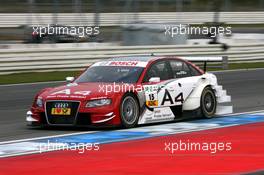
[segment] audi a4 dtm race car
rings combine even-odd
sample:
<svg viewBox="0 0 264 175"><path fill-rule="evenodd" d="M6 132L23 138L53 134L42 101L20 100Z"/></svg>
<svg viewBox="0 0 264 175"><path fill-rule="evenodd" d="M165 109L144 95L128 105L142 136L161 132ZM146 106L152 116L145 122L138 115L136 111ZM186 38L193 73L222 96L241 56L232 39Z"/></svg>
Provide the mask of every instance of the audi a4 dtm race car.
<svg viewBox="0 0 264 175"><path fill-rule="evenodd" d="M183 59L176 57L140 56L132 57L115 58L95 63L90 66L77 78L71 77L66 78L68 82L64 85L53 88L47 88L40 91L36 96L30 111L28 111L26 119L29 125L40 126L121 126L128 128L141 124L160 122L181 120L189 117L198 117L211 118L217 114L232 113L232 106L222 105L231 101L231 97L227 95L226 91L217 83L217 79L215 75L202 70L187 60L209 61L215 58L211 58L191 57Z"/></svg>

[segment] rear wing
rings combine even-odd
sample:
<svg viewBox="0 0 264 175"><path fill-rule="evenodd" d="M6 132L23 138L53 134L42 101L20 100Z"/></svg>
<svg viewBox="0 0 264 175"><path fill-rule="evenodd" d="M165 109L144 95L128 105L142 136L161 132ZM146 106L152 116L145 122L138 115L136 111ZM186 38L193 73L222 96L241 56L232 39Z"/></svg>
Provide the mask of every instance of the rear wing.
<svg viewBox="0 0 264 175"><path fill-rule="evenodd" d="M179 57L181 58L188 61L193 62L203 62L203 70L206 71L207 67L207 62L216 62L221 63L220 67L219 65L213 65L209 67L216 68L228 69L228 57L226 56L215 56L217 57L210 56L206 57L200 56L196 56L198 57Z"/></svg>

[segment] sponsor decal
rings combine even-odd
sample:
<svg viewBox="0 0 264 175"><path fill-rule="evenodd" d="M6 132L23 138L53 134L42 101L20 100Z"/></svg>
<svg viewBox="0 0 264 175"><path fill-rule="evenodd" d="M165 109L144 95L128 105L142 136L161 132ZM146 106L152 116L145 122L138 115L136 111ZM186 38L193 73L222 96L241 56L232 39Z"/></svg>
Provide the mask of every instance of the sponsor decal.
<svg viewBox="0 0 264 175"><path fill-rule="evenodd" d="M138 62L136 61L113 61L112 63L111 61L109 65L112 66L137 66Z"/></svg>
<svg viewBox="0 0 264 175"><path fill-rule="evenodd" d="M52 108L51 113L53 115L71 115L71 108Z"/></svg>
<svg viewBox="0 0 264 175"><path fill-rule="evenodd" d="M74 95L81 95L85 96L90 94L92 92L90 91L79 91L71 92L71 90L69 89L63 89L65 90L58 91L51 94L52 95L62 94L69 95L73 94Z"/></svg>
<svg viewBox="0 0 264 175"><path fill-rule="evenodd" d="M146 105L150 107L157 107L158 105L158 100L153 100L151 101L146 101Z"/></svg>
<svg viewBox="0 0 264 175"><path fill-rule="evenodd" d="M103 62L98 62L92 65L93 66L124 66L139 67L146 67L146 66L148 62L140 61L101 61Z"/></svg>

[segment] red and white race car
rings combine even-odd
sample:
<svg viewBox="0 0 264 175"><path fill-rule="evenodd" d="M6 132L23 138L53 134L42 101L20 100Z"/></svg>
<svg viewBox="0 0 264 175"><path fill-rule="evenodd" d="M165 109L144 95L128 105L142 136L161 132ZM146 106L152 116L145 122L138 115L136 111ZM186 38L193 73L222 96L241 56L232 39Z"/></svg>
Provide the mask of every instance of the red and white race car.
<svg viewBox="0 0 264 175"><path fill-rule="evenodd" d="M141 124L179 120L190 117L201 117L210 118L217 114L232 113L232 106L218 105L221 103L231 102L231 99L217 82L216 76L210 73L206 73L187 60L209 61L215 58L201 58L183 59L176 57L134 56L132 57L115 58L95 63L90 66L77 78L67 77L68 84L53 88L46 88L39 92L36 96L30 111L28 111L26 119L29 125L46 126L46 125L63 126L121 126L128 128Z"/></svg>

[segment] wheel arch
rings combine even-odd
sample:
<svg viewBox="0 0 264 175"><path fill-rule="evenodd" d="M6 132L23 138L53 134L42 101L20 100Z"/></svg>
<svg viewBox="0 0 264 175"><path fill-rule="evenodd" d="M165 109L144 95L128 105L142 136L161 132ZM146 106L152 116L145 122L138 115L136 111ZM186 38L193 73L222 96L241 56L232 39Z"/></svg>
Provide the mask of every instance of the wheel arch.
<svg viewBox="0 0 264 175"><path fill-rule="evenodd" d="M213 90L212 86L213 86L208 79L205 78L205 79L202 78L198 83L191 93L184 102L183 105L183 111L186 110L194 110L199 108L200 106L200 100L203 90L207 87L211 87Z"/></svg>

